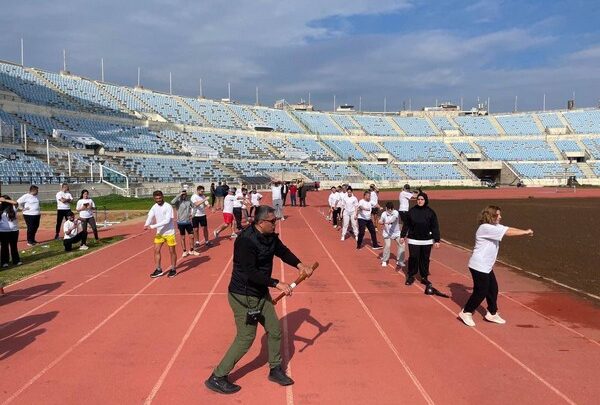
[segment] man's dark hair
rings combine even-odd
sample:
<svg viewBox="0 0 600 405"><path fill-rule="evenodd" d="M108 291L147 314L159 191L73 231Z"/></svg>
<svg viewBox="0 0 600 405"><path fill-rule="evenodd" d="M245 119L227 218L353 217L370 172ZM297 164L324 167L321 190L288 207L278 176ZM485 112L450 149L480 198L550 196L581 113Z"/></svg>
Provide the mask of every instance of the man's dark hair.
<svg viewBox="0 0 600 405"><path fill-rule="evenodd" d="M392 202L390 201L388 201L385 206L387 210L388 209L394 209L394 206Z"/></svg>
<svg viewBox="0 0 600 405"><path fill-rule="evenodd" d="M153 192L153 197L159 196L163 196L163 195L162 191L158 190L157 190Z"/></svg>
<svg viewBox="0 0 600 405"><path fill-rule="evenodd" d="M205 189L204 186L200 185L197 187L197 190L204 190Z"/></svg>
<svg viewBox="0 0 600 405"><path fill-rule="evenodd" d="M65 215L67 217L74 217L75 215L72 211L68 211Z"/></svg>
<svg viewBox="0 0 600 405"><path fill-rule="evenodd" d="M35 190L39 190L39 187L35 185L31 185L29 189L30 192Z"/></svg>
<svg viewBox="0 0 600 405"><path fill-rule="evenodd" d="M364 191L363 195L366 196L366 195L370 195L370 191L366 190L367 191Z"/></svg>
<svg viewBox="0 0 600 405"><path fill-rule="evenodd" d="M260 205L260 206L256 208L255 215L255 222L257 223L265 219L270 213L274 213L275 209L267 205Z"/></svg>

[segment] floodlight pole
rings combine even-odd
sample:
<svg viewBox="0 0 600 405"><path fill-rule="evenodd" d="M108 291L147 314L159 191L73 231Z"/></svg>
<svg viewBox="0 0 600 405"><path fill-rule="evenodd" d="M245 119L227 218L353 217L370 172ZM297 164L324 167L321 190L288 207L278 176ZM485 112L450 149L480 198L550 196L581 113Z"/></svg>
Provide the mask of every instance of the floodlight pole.
<svg viewBox="0 0 600 405"><path fill-rule="evenodd" d="M101 81L103 82L105 81L104 70L104 60L105 59L101 58Z"/></svg>
<svg viewBox="0 0 600 405"><path fill-rule="evenodd" d="M66 54L66 49L63 49L63 71L65 72L67 71Z"/></svg>
<svg viewBox="0 0 600 405"><path fill-rule="evenodd" d="M517 112L518 106L518 96L515 96L514 108L514 112Z"/></svg>
<svg viewBox="0 0 600 405"><path fill-rule="evenodd" d="M258 107L259 103L259 90L257 85L256 87L255 95L256 99L256 104Z"/></svg>
<svg viewBox="0 0 600 405"><path fill-rule="evenodd" d="M231 85L229 81L228 84L228 100L231 101Z"/></svg>
<svg viewBox="0 0 600 405"><path fill-rule="evenodd" d="M202 98L203 98L202 80L200 77L199 82L199 97Z"/></svg>
<svg viewBox="0 0 600 405"><path fill-rule="evenodd" d="M172 72L169 72L169 94L172 95Z"/></svg>
<svg viewBox="0 0 600 405"><path fill-rule="evenodd" d="M334 93L333 98L333 110L335 113L336 107L336 96Z"/></svg>
<svg viewBox="0 0 600 405"><path fill-rule="evenodd" d="M546 109L546 95L544 92L543 97L543 110L545 113Z"/></svg>
<svg viewBox="0 0 600 405"><path fill-rule="evenodd" d="M141 72L141 68L139 66L138 68L137 83L137 87L140 87Z"/></svg>
<svg viewBox="0 0 600 405"><path fill-rule="evenodd" d="M22 37L20 41L21 43L21 66L24 66L24 40Z"/></svg>

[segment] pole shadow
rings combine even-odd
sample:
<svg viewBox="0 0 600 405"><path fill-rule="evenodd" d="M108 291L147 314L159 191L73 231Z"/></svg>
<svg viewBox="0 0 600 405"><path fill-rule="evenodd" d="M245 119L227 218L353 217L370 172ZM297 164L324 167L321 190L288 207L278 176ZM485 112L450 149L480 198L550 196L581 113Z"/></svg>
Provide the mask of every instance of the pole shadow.
<svg viewBox="0 0 600 405"><path fill-rule="evenodd" d="M61 281L52 283L39 285L16 290L11 291L0 297L0 306L9 304L18 301L28 301L42 296L50 293L54 291L65 283Z"/></svg>
<svg viewBox="0 0 600 405"><path fill-rule="evenodd" d="M52 321L57 315L59 311L53 311L42 314L31 315L12 321L0 325L0 360L4 360L22 350L30 344L34 342L39 335L43 334L47 330L44 328L39 328L42 324Z"/></svg>

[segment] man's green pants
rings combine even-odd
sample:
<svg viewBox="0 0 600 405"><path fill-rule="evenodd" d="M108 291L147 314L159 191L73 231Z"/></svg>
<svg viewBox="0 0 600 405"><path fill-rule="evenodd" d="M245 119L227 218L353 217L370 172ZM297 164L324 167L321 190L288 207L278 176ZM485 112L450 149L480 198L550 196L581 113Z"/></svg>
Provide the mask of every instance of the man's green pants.
<svg viewBox="0 0 600 405"><path fill-rule="evenodd" d="M260 299L255 297L229 293L228 298L229 304L233 312L237 330L237 333L233 342L220 363L214 371L214 376L221 377L228 375L234 367L237 362L245 355L251 346L255 338L257 329L257 324L246 324L248 305L252 308L258 307L259 310L262 307L260 323L262 324L267 334L268 340L268 360L270 368L281 365L281 330L279 320L269 295Z"/></svg>

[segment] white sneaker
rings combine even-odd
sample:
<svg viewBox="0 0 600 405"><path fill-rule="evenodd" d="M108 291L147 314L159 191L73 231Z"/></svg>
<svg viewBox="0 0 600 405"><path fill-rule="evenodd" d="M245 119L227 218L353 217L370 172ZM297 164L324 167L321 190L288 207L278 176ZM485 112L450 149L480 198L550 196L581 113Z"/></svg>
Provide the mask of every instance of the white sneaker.
<svg viewBox="0 0 600 405"><path fill-rule="evenodd" d="M9 264L7 263L5 263L1 265L3 266L1 267L5 268L9 267Z"/></svg>
<svg viewBox="0 0 600 405"><path fill-rule="evenodd" d="M467 313L462 310L458 313L458 317L468 326L473 327L475 326L475 322L473 320L472 315L471 313Z"/></svg>
<svg viewBox="0 0 600 405"><path fill-rule="evenodd" d="M213 233L215 240L218 236L217 230L214 230Z"/></svg>
<svg viewBox="0 0 600 405"><path fill-rule="evenodd" d="M237 237L238 235L236 233L232 233L230 237L232 239L238 238Z"/></svg>
<svg viewBox="0 0 600 405"><path fill-rule="evenodd" d="M387 262L383 261L381 264L381 267L387 267Z"/></svg>
<svg viewBox="0 0 600 405"><path fill-rule="evenodd" d="M182 257L187 257L188 256L188 252L186 251L184 251L182 255Z"/></svg>
<svg viewBox="0 0 600 405"><path fill-rule="evenodd" d="M340 240L343 241L345 240L345 238L343 235Z"/></svg>
<svg viewBox="0 0 600 405"><path fill-rule="evenodd" d="M81 245L79 248L79 250L88 250L88 246L84 245Z"/></svg>
<svg viewBox="0 0 600 405"><path fill-rule="evenodd" d="M199 256L200 254L200 253L194 250L194 251L191 252L191 254L195 256Z"/></svg>
<svg viewBox="0 0 600 405"><path fill-rule="evenodd" d="M504 324L507 322L502 318L500 317L498 313L492 315L488 310L485 315L485 318L487 321L499 324Z"/></svg>
<svg viewBox="0 0 600 405"><path fill-rule="evenodd" d="M405 263L403 262L397 262L396 267L398 268L402 268L406 267Z"/></svg>
<svg viewBox="0 0 600 405"><path fill-rule="evenodd" d="M333 225L333 228L336 229L337 227L337 225Z"/></svg>

